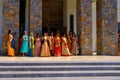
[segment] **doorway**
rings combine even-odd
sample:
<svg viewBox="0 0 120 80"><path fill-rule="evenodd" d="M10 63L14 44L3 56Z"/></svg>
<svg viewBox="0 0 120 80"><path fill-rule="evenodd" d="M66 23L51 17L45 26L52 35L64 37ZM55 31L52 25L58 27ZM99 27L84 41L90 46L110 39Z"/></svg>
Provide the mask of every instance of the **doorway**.
<svg viewBox="0 0 120 80"><path fill-rule="evenodd" d="M20 22L19 27L19 34L21 38L23 34L23 33L25 30L25 14L26 4L26 0L20 0L20 10L19 15L20 13L19 18L19 24Z"/></svg>
<svg viewBox="0 0 120 80"><path fill-rule="evenodd" d="M70 31L74 32L74 15L70 15Z"/></svg>
<svg viewBox="0 0 120 80"><path fill-rule="evenodd" d="M65 1L61 0L43 0L42 3L42 30L43 34L46 32L54 32L55 33L57 31L63 32L61 31L63 28L63 2Z"/></svg>
<svg viewBox="0 0 120 80"><path fill-rule="evenodd" d="M30 0L20 0L20 10L19 15L20 13L19 18L19 24L20 22L19 26L20 25L19 29L19 33L20 37L22 36L24 31L27 31L29 33L30 17Z"/></svg>

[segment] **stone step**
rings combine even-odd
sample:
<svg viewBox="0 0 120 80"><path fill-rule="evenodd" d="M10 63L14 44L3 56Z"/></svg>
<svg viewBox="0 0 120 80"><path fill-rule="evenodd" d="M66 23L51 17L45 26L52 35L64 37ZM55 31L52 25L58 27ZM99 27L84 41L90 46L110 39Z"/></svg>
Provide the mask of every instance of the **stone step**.
<svg viewBox="0 0 120 80"><path fill-rule="evenodd" d="M69 63L71 62L68 63L64 62L57 62L59 63L55 62L57 63L50 62L46 63L45 61L45 63L41 62L31 62L33 63L28 62L30 63L26 62L21 63L23 62L4 62L6 63L0 62L0 66L69 66L73 65L78 66L83 65L81 66L86 65L105 65L103 66L107 65L111 65L109 66L114 65L120 65L120 62L77 62L71 63L73 62Z"/></svg>
<svg viewBox="0 0 120 80"><path fill-rule="evenodd" d="M0 78L28 78L32 77L30 78L35 77L39 77L37 78L42 77L47 77L45 78L49 77L47 78L52 77L120 77L120 73L52 73L54 74L48 73L47 74L41 73L28 74L24 73L26 74L17 74L12 73L8 74L0 74Z"/></svg>
<svg viewBox="0 0 120 80"><path fill-rule="evenodd" d="M65 77L119 77L120 75L120 62L2 62L1 64L0 62L0 80L1 80L1 78L19 78L17 79L22 78L32 78L36 77L41 78L47 77L45 78Z"/></svg>
<svg viewBox="0 0 120 80"><path fill-rule="evenodd" d="M94 70L92 71L13 71L15 72L9 71L1 71L0 74L59 74L64 73L64 74L67 73L65 74L70 73L74 73L72 74L76 73L80 74L81 73L118 73L119 75L120 71L116 71L112 70L113 71L103 70L105 71L97 70L99 71ZM11 72L12 72L13 73L11 73Z"/></svg>
<svg viewBox="0 0 120 80"><path fill-rule="evenodd" d="M0 68L0 71L90 71L97 70L95 71L100 70L111 70L120 71L120 67L91 67L87 66L89 67L70 67L72 68L64 67L59 67L55 68L57 67L49 68L50 67L46 68Z"/></svg>
<svg viewBox="0 0 120 80"><path fill-rule="evenodd" d="M103 68L107 67L107 68L111 67L115 67L119 68L120 66L120 65L82 65L84 66L80 65L81 66L77 65L78 66L74 65L68 66L69 65L65 66L67 65L63 66L60 65L59 67L58 65L52 66L42 66L38 65L40 66L0 66L0 68L55 68L53 67L58 68L65 68L63 67L70 68L79 68L84 67L85 68L90 67L88 68L95 67L93 68L100 67L105 67Z"/></svg>
<svg viewBox="0 0 120 80"><path fill-rule="evenodd" d="M26 77L22 78L4 78L0 79L1 80L120 80L120 77L115 77L117 76L113 77L106 76L102 77L58 77L60 78L56 77L48 77L50 78L46 77L39 77L41 78L37 77L33 77L32 79L32 77L28 78L29 77L25 78Z"/></svg>

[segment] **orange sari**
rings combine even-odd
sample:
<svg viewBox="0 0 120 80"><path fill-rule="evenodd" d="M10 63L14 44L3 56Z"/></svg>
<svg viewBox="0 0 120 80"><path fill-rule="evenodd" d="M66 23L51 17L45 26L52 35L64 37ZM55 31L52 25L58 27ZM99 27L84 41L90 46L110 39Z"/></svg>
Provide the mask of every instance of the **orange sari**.
<svg viewBox="0 0 120 80"><path fill-rule="evenodd" d="M8 56L13 56L11 57L15 56L15 52L14 48L11 47L11 42L13 39L13 37L10 33L8 36L8 43L7 41L8 49Z"/></svg>

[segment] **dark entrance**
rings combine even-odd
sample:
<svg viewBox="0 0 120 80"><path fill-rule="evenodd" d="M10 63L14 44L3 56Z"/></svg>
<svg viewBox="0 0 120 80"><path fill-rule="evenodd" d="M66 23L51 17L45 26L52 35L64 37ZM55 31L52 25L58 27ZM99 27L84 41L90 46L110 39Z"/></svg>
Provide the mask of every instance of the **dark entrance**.
<svg viewBox="0 0 120 80"><path fill-rule="evenodd" d="M74 15L70 15L70 31L74 32Z"/></svg>
<svg viewBox="0 0 120 80"><path fill-rule="evenodd" d="M26 5L26 0L20 0L20 5L19 18L19 49L21 48L22 42L22 36L25 30L25 19L26 15L25 17ZM21 50L19 50L19 51L20 51Z"/></svg>
<svg viewBox="0 0 120 80"><path fill-rule="evenodd" d="M63 31L67 32L64 30L66 30L64 26L63 28L63 9L64 7L63 6L64 0L43 0L42 3L42 30L43 34L45 32L54 32L55 33L56 31L65 32Z"/></svg>
<svg viewBox="0 0 120 80"><path fill-rule="evenodd" d="M19 22L20 20L19 24L20 22L19 26L20 24L19 28L19 32L20 38L22 36L25 29L25 12L26 4L26 0L20 0L20 11Z"/></svg>

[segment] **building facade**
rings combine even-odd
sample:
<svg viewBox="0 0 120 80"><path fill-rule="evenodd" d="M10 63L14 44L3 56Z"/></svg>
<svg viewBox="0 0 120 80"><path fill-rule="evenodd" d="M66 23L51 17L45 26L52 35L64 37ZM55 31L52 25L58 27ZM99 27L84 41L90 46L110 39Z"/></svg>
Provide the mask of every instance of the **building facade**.
<svg viewBox="0 0 120 80"><path fill-rule="evenodd" d="M120 5L120 0L0 0L0 51L2 54L7 53L7 31L10 30L17 32L16 36L15 34L16 53L19 53L19 38L23 32L25 30L29 32L34 32L34 33L38 32L42 35L43 32L47 32L60 30L60 32L66 32L72 31L78 34L79 39L80 53L83 55L92 55L94 51L95 52L100 55L110 54L113 55L117 55L118 51L118 26L120 14L120 8L119 3Z"/></svg>

